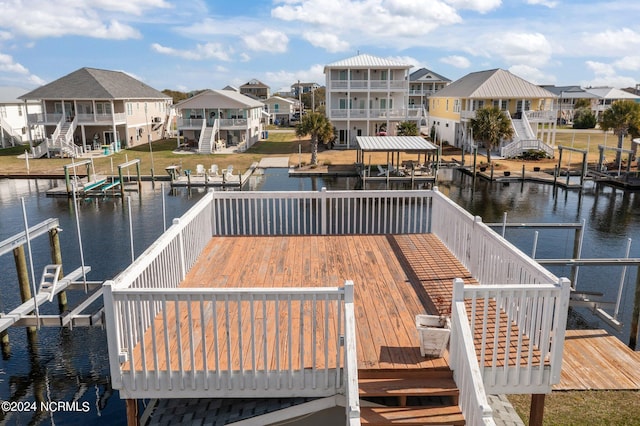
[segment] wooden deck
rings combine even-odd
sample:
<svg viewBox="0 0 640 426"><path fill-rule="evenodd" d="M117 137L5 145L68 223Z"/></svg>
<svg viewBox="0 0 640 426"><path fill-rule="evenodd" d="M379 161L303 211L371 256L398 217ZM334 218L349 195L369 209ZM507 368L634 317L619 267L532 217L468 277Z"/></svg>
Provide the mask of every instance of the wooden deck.
<svg viewBox="0 0 640 426"><path fill-rule="evenodd" d="M588 390L640 390L640 353L633 351L615 337L610 335L605 330L567 330L564 353L563 364L560 383L553 387L553 391Z"/></svg>
<svg viewBox="0 0 640 426"><path fill-rule="evenodd" d="M435 235L431 234L397 235L237 237L218 237L212 238L183 282L182 287L238 288L247 287L340 287L346 279L354 281L358 364L359 370L449 369L447 352L443 358L425 358L420 355L415 320L416 314L449 314L453 279L461 278L470 285L478 283ZM309 305L299 303L289 312L284 305L280 307L276 323L266 324L265 316L274 317L272 312L262 313L260 306L252 314L249 309L242 308L243 319L226 318L222 308L217 311L217 324L222 337L218 345L210 343L215 339L206 338L207 348L202 348L197 331L195 344L198 354L205 349L211 359L218 357L218 368L227 368L228 364L239 365L241 357L244 368L250 369L250 355L238 353L238 336L232 333L227 337L223 330L224 321L243 325L233 328L238 335L256 335L261 342L264 327L278 328L280 345L273 341L268 341L267 367L276 368L273 360L293 356L292 363L311 368L311 357L300 360L300 335L311 336L311 322L316 324L316 338L336 341L335 307L318 308L311 314ZM141 370L144 362L150 370L155 356L151 353L153 334L158 345L159 363L162 369L178 370L180 361L187 370L192 368L191 361L186 355L182 361L173 356L168 367L163 355L167 352L163 342L170 341L170 352L175 353L177 339L190 338L188 324L200 321L200 310L194 306L190 309L186 302L168 303L165 316L159 315L155 321L156 325L145 334L147 354L141 357L140 345L134 350L135 370ZM336 358L315 359L316 368L336 368ZM292 316L297 322L302 315L306 318L301 325L287 330L287 319ZM498 362L503 359L506 336L500 336ZM170 330L165 341L162 321L167 321ZM312 337L306 337L303 346L311 351ZM224 353L225 347L235 348L230 358ZM196 370L204 367L197 357L194 361ZM489 346L486 361L490 362L492 351ZM181 333L176 333L176 322L180 324ZM478 330L475 337L480 340L482 331ZM287 347L296 348L288 356ZM325 315L333 319L325 324ZM249 315L254 315L254 329ZM181 317L176 321L176 311ZM534 358L540 362L534 350ZM524 353L522 363L526 362Z"/></svg>

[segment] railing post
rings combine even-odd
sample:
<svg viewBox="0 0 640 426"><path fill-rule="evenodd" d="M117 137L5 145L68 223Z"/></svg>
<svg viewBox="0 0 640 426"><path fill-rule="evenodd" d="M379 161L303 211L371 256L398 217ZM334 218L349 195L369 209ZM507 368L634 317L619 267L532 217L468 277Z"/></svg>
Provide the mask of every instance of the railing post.
<svg viewBox="0 0 640 426"><path fill-rule="evenodd" d="M179 232L178 240L179 250L179 254L180 274L181 280L184 280L186 273L186 266L184 248L184 240L183 231L182 228ZM173 221L173 225L180 225L180 219L176 217Z"/></svg>
<svg viewBox="0 0 640 426"><path fill-rule="evenodd" d="M105 318L105 326L107 334L107 340L109 356L109 362L113 388L118 389L122 388L122 380L120 366L120 348L119 346L120 338L117 325L116 313L112 289L113 291L114 282L110 280L104 282L103 287L103 299Z"/></svg>
<svg viewBox="0 0 640 426"><path fill-rule="evenodd" d="M558 285L560 288L560 294L559 299L556 304L555 321L553 333L553 349L551 371L551 384L559 383L560 379L565 338L571 286L571 282L564 277L559 279Z"/></svg>
<svg viewBox="0 0 640 426"><path fill-rule="evenodd" d="M326 187L322 187L320 191L320 199L321 207L320 205L321 224L320 235L327 235L327 210L326 212L327 204L327 191Z"/></svg>

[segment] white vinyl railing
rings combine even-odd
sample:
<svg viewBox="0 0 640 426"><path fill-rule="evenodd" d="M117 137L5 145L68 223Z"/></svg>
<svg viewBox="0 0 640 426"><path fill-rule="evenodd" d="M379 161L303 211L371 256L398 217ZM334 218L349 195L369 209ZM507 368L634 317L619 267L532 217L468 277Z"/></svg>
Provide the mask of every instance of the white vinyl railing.
<svg viewBox="0 0 640 426"><path fill-rule="evenodd" d="M119 314L108 323L109 331L120 336L118 366L112 366L113 385L130 398L149 396L149 391L160 397L193 397L210 395L214 391L218 397L301 396L328 396L336 394L343 386L341 369L343 354L340 340L344 333L344 288L327 287L307 288L240 288L114 289L112 283L105 283L105 307ZM359 403L351 401L356 410Z"/></svg>
<svg viewBox="0 0 640 426"><path fill-rule="evenodd" d="M206 120L203 120L202 123L200 130L200 136L198 142L198 152L201 152L203 141L203 140L205 137L205 132L207 124ZM211 149L211 147L208 148Z"/></svg>
<svg viewBox="0 0 640 426"><path fill-rule="evenodd" d="M184 129L182 128L191 129L199 129L202 127L202 123L206 121L205 119L187 118L178 118L177 121L177 125L178 129Z"/></svg>
<svg viewBox="0 0 640 426"><path fill-rule="evenodd" d="M562 278L554 284L506 285L466 285L459 279L454 282L451 350L456 356L451 369L467 369L465 356L457 357L456 351L465 352L470 350L477 355L478 367L485 387L489 393L546 393L560 380L570 289L569 280ZM470 336L465 335L461 328L469 326ZM476 349L472 335L482 342ZM459 314L464 308L465 318Z"/></svg>
<svg viewBox="0 0 640 426"><path fill-rule="evenodd" d="M459 403L465 419L466 424L491 426L495 425L492 410L486 396L486 391L483 381L482 372L477 357L474 344L473 334L467 314L464 299L460 297L460 285L464 290L464 283L458 278L454 283L454 295L452 307L451 328L449 355L449 361L454 373L454 379L460 391Z"/></svg>
<svg viewBox="0 0 640 426"><path fill-rule="evenodd" d="M524 152L530 150L535 150L544 151L549 158L553 158L555 153L553 148L540 140L536 139L520 139L509 144L501 148L501 156L507 158L511 158L520 155Z"/></svg>
<svg viewBox="0 0 640 426"><path fill-rule="evenodd" d="M534 111L530 110L524 112L523 117L527 119L530 122L538 122L542 121L547 122L554 122L557 117L557 110L552 110Z"/></svg>
<svg viewBox="0 0 640 426"><path fill-rule="evenodd" d="M214 235L323 235L427 233L429 223L431 191L328 191L323 190L318 192L213 192L213 205Z"/></svg>

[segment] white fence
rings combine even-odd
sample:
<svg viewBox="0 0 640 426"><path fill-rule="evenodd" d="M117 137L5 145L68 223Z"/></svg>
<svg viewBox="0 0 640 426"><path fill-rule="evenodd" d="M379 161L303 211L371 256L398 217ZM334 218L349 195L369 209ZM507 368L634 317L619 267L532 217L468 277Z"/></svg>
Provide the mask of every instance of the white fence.
<svg viewBox="0 0 640 426"><path fill-rule="evenodd" d="M553 158L555 153L553 148L540 140L536 139L522 139L513 142L501 148L501 156L507 158L512 158L522 154L524 152L530 150L535 150L544 151L549 158Z"/></svg>
<svg viewBox="0 0 640 426"><path fill-rule="evenodd" d="M214 393L222 397L329 395L341 390L347 394L347 416L351 420L359 411L353 387L357 381L353 309L349 284L342 288L207 289L177 288L212 236L242 235L324 235L434 233L481 284L456 290L453 310L451 366L461 387L463 414L487 425L492 424L483 391L513 393L545 393L559 380L568 298L568 281L558 279L482 223L437 191L324 191L317 192L210 192L180 219L115 280L105 285L105 308L113 386L125 397L195 396ZM303 310L298 320L287 314L286 336L296 335L305 325L297 321L314 321L313 314L330 311L338 324L337 335L345 337L345 343L328 338L321 323L310 336L299 335L299 340L314 339L312 345L288 346L288 350L302 350L301 357L311 361L311 368L303 368L304 362L293 365L286 356L276 361L265 353L265 341L280 343L279 327L265 326L278 323L278 318L256 313ZM488 351L497 344L488 337L498 332L494 323L508 336L504 354ZM234 364L229 358L219 359L211 353L229 354L233 349L246 355ZM250 331L237 322L243 312L250 312ZM484 332L479 348L470 336ZM167 350L169 342L178 346L175 350ZM236 340L220 339L233 333Z"/></svg>

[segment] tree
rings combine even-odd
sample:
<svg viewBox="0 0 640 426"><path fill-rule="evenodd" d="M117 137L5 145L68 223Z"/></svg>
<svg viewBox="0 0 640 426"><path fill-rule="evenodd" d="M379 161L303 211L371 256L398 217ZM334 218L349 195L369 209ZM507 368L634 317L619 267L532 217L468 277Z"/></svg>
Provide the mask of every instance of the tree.
<svg viewBox="0 0 640 426"><path fill-rule="evenodd" d="M586 98L579 98L581 99L577 99L574 105L574 110L577 110L581 108L591 108L591 103L590 99Z"/></svg>
<svg viewBox="0 0 640 426"><path fill-rule="evenodd" d="M418 128L416 123L412 121L404 121L397 124L397 136L419 136Z"/></svg>
<svg viewBox="0 0 640 426"><path fill-rule="evenodd" d="M300 121L296 126L295 134L299 137L310 135L311 137L311 165L318 165L318 160L317 156L318 152L318 142L326 143L330 142L334 135L333 128L329 120L323 114L316 112L309 112L302 116Z"/></svg>
<svg viewBox="0 0 640 426"><path fill-rule="evenodd" d="M594 128L597 123L597 120L590 108L580 108L575 110L573 120L573 129L590 129Z"/></svg>
<svg viewBox="0 0 640 426"><path fill-rule="evenodd" d="M473 139L477 141L482 142L487 150L487 162L491 164L491 158L490 151L503 139L508 139L512 138L514 132L509 119L505 113L496 107L485 107L476 111L476 117L470 120L473 134Z"/></svg>
<svg viewBox="0 0 640 426"><path fill-rule="evenodd" d="M616 152L616 164L620 164L624 137L629 134L633 135L633 132L640 128L640 104L630 100L615 101L608 110L603 112L600 123L600 128L605 132L611 130L618 138L618 147L619 151Z"/></svg>

